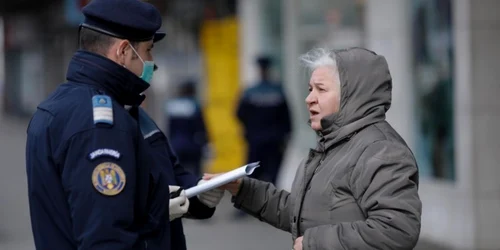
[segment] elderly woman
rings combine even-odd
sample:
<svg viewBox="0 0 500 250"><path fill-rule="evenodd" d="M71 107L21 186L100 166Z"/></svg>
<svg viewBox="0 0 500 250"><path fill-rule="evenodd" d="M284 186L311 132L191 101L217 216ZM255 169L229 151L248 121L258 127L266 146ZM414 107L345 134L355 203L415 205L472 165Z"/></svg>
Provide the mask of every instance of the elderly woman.
<svg viewBox="0 0 500 250"><path fill-rule="evenodd" d="M305 100L309 111L311 128L318 133L317 147L310 150L306 159L300 164L290 193L276 188L271 184L248 178L239 180L222 187L232 192L234 206L273 226L291 233L294 241L294 249L318 250L323 249L413 249L419 237L421 214L421 203L418 193L418 171L414 156L404 141L386 120L386 113L391 104L391 93L392 85L391 76L385 58L371 51L359 47L345 50L333 51L322 49L316 49L302 56L302 60L312 71L309 84L309 94ZM211 174L204 178L212 178Z"/></svg>

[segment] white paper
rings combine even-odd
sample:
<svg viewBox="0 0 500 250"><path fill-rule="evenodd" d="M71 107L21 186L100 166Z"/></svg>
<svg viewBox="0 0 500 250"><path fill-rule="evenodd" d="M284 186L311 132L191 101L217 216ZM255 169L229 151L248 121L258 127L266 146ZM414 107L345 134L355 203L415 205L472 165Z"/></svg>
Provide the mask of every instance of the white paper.
<svg viewBox="0 0 500 250"><path fill-rule="evenodd" d="M190 198L223 185L231 182L243 177L247 175L251 175L258 166L259 168L259 162L254 162L256 163L251 163L218 176L201 184L188 189L185 192L187 197Z"/></svg>

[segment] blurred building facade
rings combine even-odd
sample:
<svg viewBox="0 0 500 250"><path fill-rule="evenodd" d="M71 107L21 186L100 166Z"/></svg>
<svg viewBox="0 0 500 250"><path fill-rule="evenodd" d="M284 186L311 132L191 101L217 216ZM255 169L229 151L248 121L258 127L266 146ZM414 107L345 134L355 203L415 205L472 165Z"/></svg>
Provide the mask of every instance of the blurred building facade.
<svg viewBox="0 0 500 250"><path fill-rule="evenodd" d="M23 0L14 2L10 1L3 2L0 6L0 14L2 18L3 28L2 37L3 59L7 62L3 68L6 73L2 79L4 92L2 100L3 112L14 116L29 117L38 104L42 100L60 84L65 81L66 67L73 54L78 48L78 26L84 18L80 10L91 0L51 0L35 1ZM164 1L149 1L162 8L164 13L166 9Z"/></svg>
<svg viewBox="0 0 500 250"><path fill-rule="evenodd" d="M298 65L298 56L317 45L335 48L363 46L387 57L393 78L393 104L388 114L389 121L406 140L417 157L421 176L420 194L424 205L421 237L458 248L471 249L498 249L500 242L496 228L500 221L496 211L500 211L500 168L496 167L500 159L500 137L494 129L500 127L500 104L498 100L500 71L496 63L500 55L500 19L495 12L500 6L500 1L492 0L364 0L283 0L279 1L259 0L205 0L156 0L152 1L165 15L164 29L168 34L167 42L155 45L155 60L161 69L156 72L145 106L162 127L164 103L175 89L176 83L187 77L199 80L198 93L206 110L209 130L216 145L216 159L213 169L223 171L243 163L243 144L238 125L233 117L236 99L241 89L253 84L258 76L253 61L258 54L272 55L276 59L275 77L282 80L292 111L294 134L281 174L280 186L289 189L297 166L307 149L315 145L315 135L306 123L308 116L304 100L307 94L308 75ZM3 109L8 114L26 117L32 113L38 103L60 83L64 81L67 63L78 46L76 32L81 18L80 9L88 0L45 0L39 5L19 4L15 12L0 7L0 93Z"/></svg>

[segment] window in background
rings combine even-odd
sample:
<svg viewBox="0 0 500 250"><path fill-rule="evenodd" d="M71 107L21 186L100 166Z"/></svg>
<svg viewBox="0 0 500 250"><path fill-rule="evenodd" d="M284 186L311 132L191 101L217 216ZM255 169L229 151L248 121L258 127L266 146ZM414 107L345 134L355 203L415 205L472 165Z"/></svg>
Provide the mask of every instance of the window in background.
<svg viewBox="0 0 500 250"><path fill-rule="evenodd" d="M260 39L261 47L264 49L260 53L267 55L271 57L273 61L272 67L273 77L275 80L280 81L283 79L282 71L282 60L281 62L283 46L282 15L281 1L261 1L260 8L262 14L260 18L261 18L261 26L262 34Z"/></svg>
<svg viewBox="0 0 500 250"><path fill-rule="evenodd" d="M315 47L324 47L332 49L339 49L364 45L364 12L365 6L364 1L356 0L310 0L308 1L299 1L298 10L299 13L298 18L298 40L298 53L302 54ZM306 124L308 116L304 101L308 93L308 89L307 84L309 80L309 74L304 70L295 73L298 79L296 88L301 91L301 98L293 101L300 102L300 117L304 119L303 124ZM315 144L315 134L307 124L300 128L302 130L300 141L310 141L313 147Z"/></svg>
<svg viewBox="0 0 500 250"><path fill-rule="evenodd" d="M452 30L452 11L451 0L415 0L412 7L413 38L413 58L415 101L415 111L418 124L416 134L417 148L415 152L422 176L450 180L455 180L454 154L453 93L454 76L453 61L454 44Z"/></svg>
<svg viewBox="0 0 500 250"><path fill-rule="evenodd" d="M338 48L343 48L355 46L362 46L364 41L363 37L364 31L364 2L359 0L354 1L350 0L311 0L309 1L301 1L299 12L300 20L299 18L301 36L305 43L304 45L310 46L311 43L316 44L313 46L325 46L333 49Z"/></svg>

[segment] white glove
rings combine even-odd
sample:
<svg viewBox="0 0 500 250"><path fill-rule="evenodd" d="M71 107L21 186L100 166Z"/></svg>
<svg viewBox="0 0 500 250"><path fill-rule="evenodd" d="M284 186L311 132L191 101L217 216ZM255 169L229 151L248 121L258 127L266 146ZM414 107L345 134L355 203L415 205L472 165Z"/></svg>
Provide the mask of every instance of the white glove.
<svg viewBox="0 0 500 250"><path fill-rule="evenodd" d="M175 198L169 200L169 213L170 221L181 217L186 213L188 212L189 204L189 200L188 200L184 190L182 190L179 196ZM169 186L169 192L171 193L176 191L181 187L177 186Z"/></svg>
<svg viewBox="0 0 500 250"><path fill-rule="evenodd" d="M198 195L198 199L204 204L209 207L212 208L216 207L220 202L224 195L224 190L216 188ZM198 183L199 186L201 184L207 181L201 179Z"/></svg>

